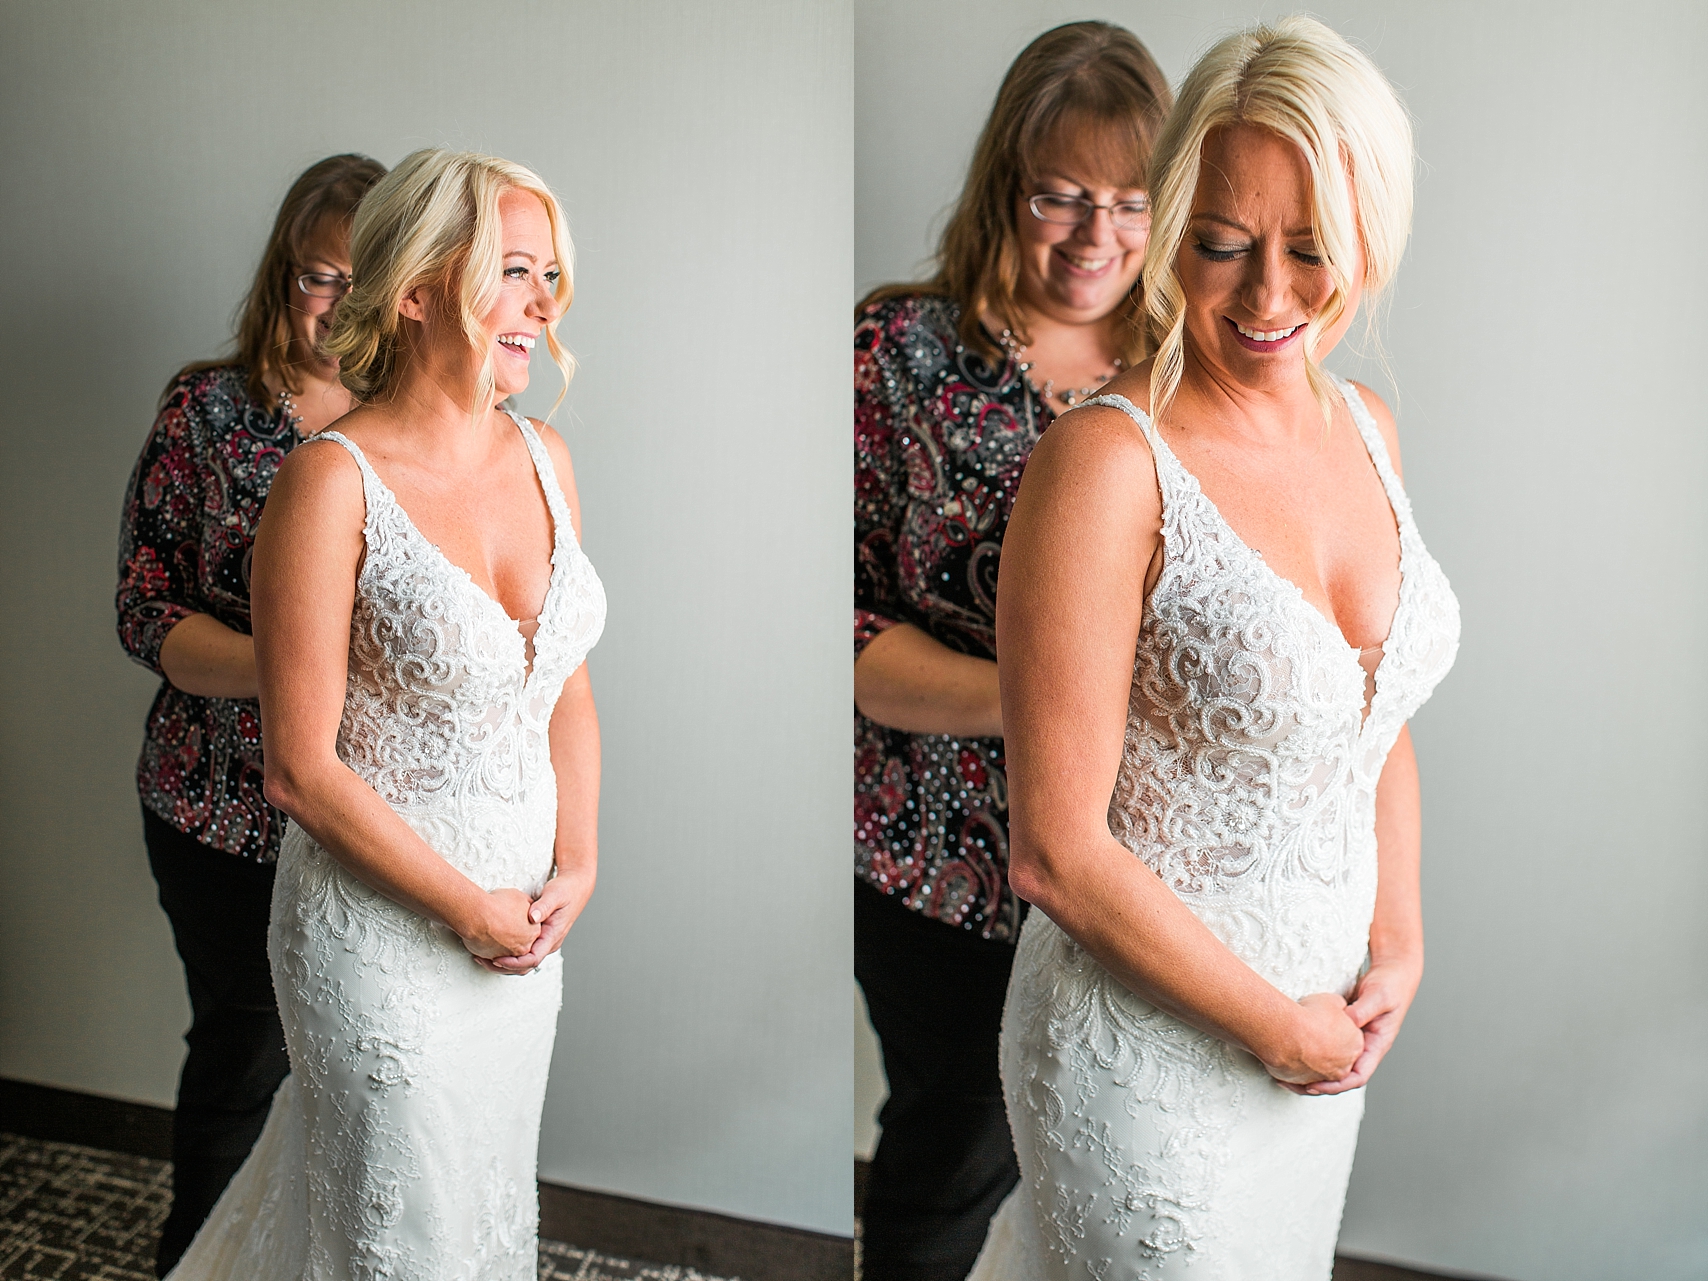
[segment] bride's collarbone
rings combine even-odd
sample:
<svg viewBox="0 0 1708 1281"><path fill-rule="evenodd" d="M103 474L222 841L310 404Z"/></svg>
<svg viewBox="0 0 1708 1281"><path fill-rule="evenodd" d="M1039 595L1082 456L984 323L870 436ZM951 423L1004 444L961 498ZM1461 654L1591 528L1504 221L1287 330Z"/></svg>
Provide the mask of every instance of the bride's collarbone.
<svg viewBox="0 0 1708 1281"><path fill-rule="evenodd" d="M536 616L551 577L552 533L548 514L543 510L528 510L520 494L496 503L461 494L443 508L434 508L434 518L424 525L419 518L412 517L422 535L437 546L449 561L466 572L478 588L497 601L511 618L524 619Z"/></svg>
<svg viewBox="0 0 1708 1281"><path fill-rule="evenodd" d="M521 460L528 470L523 474L511 457L494 458L471 474L406 463L392 467L389 478L376 464L376 470L416 531L515 619L534 618L550 583L555 530L547 499L527 449L521 449Z"/></svg>
<svg viewBox="0 0 1708 1281"><path fill-rule="evenodd" d="M1204 495L1236 537L1340 630L1350 647L1362 649L1383 643L1399 600L1401 552L1396 512L1362 438L1350 422L1337 421L1319 442L1282 449L1241 448L1238 442L1179 436L1171 444L1184 467L1195 476Z"/></svg>

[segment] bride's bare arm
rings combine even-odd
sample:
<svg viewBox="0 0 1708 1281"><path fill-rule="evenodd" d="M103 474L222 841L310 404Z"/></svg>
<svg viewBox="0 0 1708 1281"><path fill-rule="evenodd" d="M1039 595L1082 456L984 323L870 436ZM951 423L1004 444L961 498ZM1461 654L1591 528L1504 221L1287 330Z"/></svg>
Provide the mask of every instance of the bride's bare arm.
<svg viewBox="0 0 1708 1281"><path fill-rule="evenodd" d="M594 891L597 866L597 826L601 765L601 748L598 718L586 662L567 679L554 710L550 727L550 749L558 796L554 860L556 873L530 908L530 918L541 926L539 936L523 955L496 958L483 964L497 972L520 973L532 968L558 949ZM554 430L536 423L547 446L568 505L578 541L581 536L581 512L568 449Z"/></svg>
<svg viewBox="0 0 1708 1281"><path fill-rule="evenodd" d="M597 812L600 771L599 726L586 662L566 682L553 714L550 730L551 755L557 779L558 810L554 857L556 873L530 907L530 919L540 925L539 935L523 954L480 961L483 966L500 973L521 974L533 968L558 949L589 900L595 886L597 866Z"/></svg>
<svg viewBox="0 0 1708 1281"><path fill-rule="evenodd" d="M252 607L262 715L266 796L360 879L395 901L454 930L477 957L525 952L539 933L528 917L529 897L515 888L486 893L434 851L336 754L336 740L344 703L350 629L356 577L363 549L364 504L360 473L345 449L322 444L295 450L275 478L255 541L252 575Z"/></svg>
<svg viewBox="0 0 1708 1281"><path fill-rule="evenodd" d="M1421 799L1415 751L1408 726L1403 727L1382 769L1375 796L1375 821L1378 857L1378 891L1370 937L1371 964L1360 980L1347 1013L1362 1030L1365 1045L1348 1073L1342 1079L1304 1087L1300 1092L1314 1094L1339 1093L1365 1085L1391 1047L1420 985L1424 962L1420 877L1421 833ZM1384 438L1394 470L1403 476L1396 422L1386 404L1368 388L1355 383Z"/></svg>
<svg viewBox="0 0 1708 1281"><path fill-rule="evenodd" d="M1045 434L1028 465L1004 542L997 606L998 653L1010 791L1010 882L1017 893L1045 912L1127 987L1180 1018L1256 1055L1279 1080L1303 1083L1342 1078L1358 1054L1362 1039L1339 997L1323 994L1292 1002L1225 947L1160 879L1110 834L1106 815L1121 757L1146 574L1160 540L1160 499L1150 450L1129 418L1111 408L1093 408L1066 415Z"/></svg>
<svg viewBox="0 0 1708 1281"><path fill-rule="evenodd" d="M1376 792L1376 830L1378 854L1378 891L1370 938L1370 966L1360 980L1347 1013L1362 1030L1363 1047L1348 1073L1340 1079L1308 1087L1301 1092L1332 1095L1365 1085L1391 1047L1421 982L1424 960L1420 881L1421 824L1420 797L1415 753L1408 728L1403 728L1385 763Z"/></svg>

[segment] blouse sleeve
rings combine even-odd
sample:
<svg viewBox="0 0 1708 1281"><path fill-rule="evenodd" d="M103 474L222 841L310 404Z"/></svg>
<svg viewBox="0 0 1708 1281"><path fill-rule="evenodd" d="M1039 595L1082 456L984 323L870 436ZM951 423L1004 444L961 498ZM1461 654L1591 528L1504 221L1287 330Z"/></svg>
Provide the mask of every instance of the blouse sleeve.
<svg viewBox="0 0 1708 1281"><path fill-rule="evenodd" d="M903 619L897 567L897 548L905 502L906 475L898 457L897 432L905 417L899 410L897 371L892 366L891 338L886 331L892 308L879 306L863 314L855 328L855 549L854 648L856 658L873 638Z"/></svg>
<svg viewBox="0 0 1708 1281"><path fill-rule="evenodd" d="M122 513L116 600L118 637L132 659L164 677L158 656L167 633L185 617L205 611L196 604L197 569L200 555L203 482L191 429L192 395L185 381L174 386L154 425L131 476Z"/></svg>

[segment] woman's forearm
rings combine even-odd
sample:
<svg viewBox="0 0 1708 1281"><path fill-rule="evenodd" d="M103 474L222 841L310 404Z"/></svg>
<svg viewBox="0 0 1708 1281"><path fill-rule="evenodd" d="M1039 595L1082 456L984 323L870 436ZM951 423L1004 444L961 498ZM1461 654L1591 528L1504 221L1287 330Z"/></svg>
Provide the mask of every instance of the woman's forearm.
<svg viewBox="0 0 1708 1281"><path fill-rule="evenodd" d="M171 684L186 693L206 697L241 699L256 699L259 689L252 637L229 628L208 614L198 613L186 617L171 628L160 648L158 662Z"/></svg>
<svg viewBox="0 0 1708 1281"><path fill-rule="evenodd" d="M855 663L855 706L862 714L884 726L915 733L959 735L966 737L998 737L1003 731L996 662L953 651L916 626L903 623L889 628L868 643Z"/></svg>
<svg viewBox="0 0 1708 1281"><path fill-rule="evenodd" d="M584 663L567 681L554 710L550 730L551 756L556 777L558 800L553 862L559 876L573 875L585 880L590 894L597 863L598 806L601 777L601 748L599 724L587 667Z"/></svg>
<svg viewBox="0 0 1708 1281"><path fill-rule="evenodd" d="M1127 988L1183 1021L1250 1052L1269 1065L1290 1064L1311 1048L1298 1045L1303 1034L1300 1007L1233 954L1146 865L1106 833L1086 832L1036 839L1024 831L1011 834L1010 880L1017 893L1039 907Z"/></svg>
<svg viewBox="0 0 1708 1281"><path fill-rule="evenodd" d="M486 897L484 891L429 846L367 783L336 758L302 765L267 759L265 790L268 798L361 881L408 909L448 927L464 938L479 930Z"/></svg>
<svg viewBox="0 0 1708 1281"><path fill-rule="evenodd" d="M1376 834L1378 857L1378 890L1370 937L1372 961L1412 964L1421 972L1424 950L1420 884L1421 816L1420 788L1415 752L1408 726L1402 729L1386 761L1376 791Z"/></svg>

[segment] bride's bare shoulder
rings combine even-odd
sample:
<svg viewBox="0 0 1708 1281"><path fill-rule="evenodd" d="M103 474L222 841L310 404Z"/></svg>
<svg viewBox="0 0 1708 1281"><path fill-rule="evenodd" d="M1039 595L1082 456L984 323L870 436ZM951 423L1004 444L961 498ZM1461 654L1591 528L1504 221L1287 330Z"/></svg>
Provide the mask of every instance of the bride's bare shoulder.
<svg viewBox="0 0 1708 1281"><path fill-rule="evenodd" d="M352 518L360 525L365 507L362 476L354 456L336 440L318 435L303 442L288 455L271 484L264 513L311 512L318 518Z"/></svg>
<svg viewBox="0 0 1708 1281"><path fill-rule="evenodd" d="M531 418L529 422L545 447L561 479L565 477L573 478L573 466L569 449L561 433L544 420Z"/></svg>
<svg viewBox="0 0 1708 1281"><path fill-rule="evenodd" d="M1044 432L1025 470L1025 484L1032 488L1058 490L1077 505L1096 504L1111 518L1126 513L1150 524L1160 512L1155 459L1140 422L1125 409L1115 405L1099 404L1076 407L1061 416ZM1104 394L1122 396L1143 413L1137 392L1148 393L1148 384L1136 378L1137 370L1104 388ZM1086 510L1081 515L1096 519L1096 510Z"/></svg>
<svg viewBox="0 0 1708 1281"><path fill-rule="evenodd" d="M1403 478L1397 423L1392 412L1381 396L1364 384L1354 381L1350 384L1371 415L1386 445L1395 474Z"/></svg>

